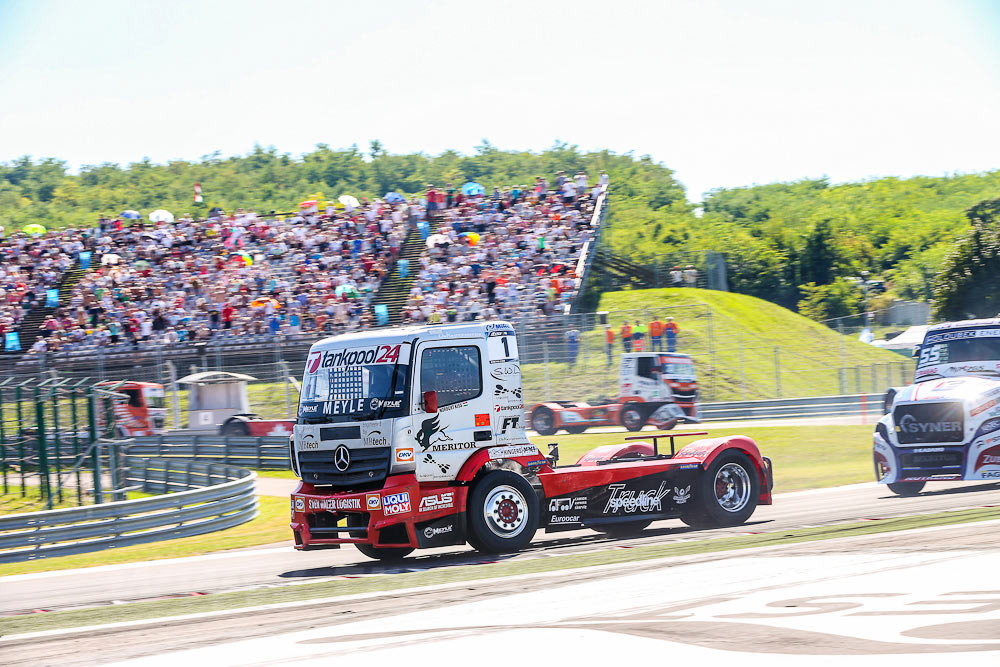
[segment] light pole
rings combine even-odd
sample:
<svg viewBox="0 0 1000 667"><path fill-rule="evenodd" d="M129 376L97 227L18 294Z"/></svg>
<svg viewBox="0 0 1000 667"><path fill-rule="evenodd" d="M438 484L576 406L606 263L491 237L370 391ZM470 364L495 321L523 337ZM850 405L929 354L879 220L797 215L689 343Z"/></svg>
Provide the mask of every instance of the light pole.
<svg viewBox="0 0 1000 667"><path fill-rule="evenodd" d="M868 294L869 288L868 281L869 271L864 270L861 271L863 291L864 305L863 304L864 321L863 326L867 326L869 318L868 307Z"/></svg>

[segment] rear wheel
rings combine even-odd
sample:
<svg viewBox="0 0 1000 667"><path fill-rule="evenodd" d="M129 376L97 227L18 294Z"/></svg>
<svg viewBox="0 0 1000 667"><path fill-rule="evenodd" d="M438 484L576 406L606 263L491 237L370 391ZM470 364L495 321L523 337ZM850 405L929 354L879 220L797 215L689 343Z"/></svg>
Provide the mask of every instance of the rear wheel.
<svg viewBox="0 0 1000 667"><path fill-rule="evenodd" d="M236 436L250 436L249 426L244 422L236 420L231 420L222 425L221 435Z"/></svg>
<svg viewBox="0 0 1000 667"><path fill-rule="evenodd" d="M580 434L586 431L588 427L585 425L581 426L569 426L565 427L566 431L571 434Z"/></svg>
<svg viewBox="0 0 1000 667"><path fill-rule="evenodd" d="M544 406L539 406L533 411L531 417L531 423L532 429L542 436L550 436L556 434L555 419L554 414L552 410Z"/></svg>
<svg viewBox="0 0 1000 667"><path fill-rule="evenodd" d="M644 413L637 404L631 403L626 405L621 414L621 423L627 430L633 432L640 431L644 426L646 422L646 417Z"/></svg>
<svg viewBox="0 0 1000 667"><path fill-rule="evenodd" d="M901 496L914 496L920 493L925 486L925 482L899 482L887 484L888 488L894 493Z"/></svg>
<svg viewBox="0 0 1000 667"><path fill-rule="evenodd" d="M754 465L744 453L734 451L721 454L697 480L693 485L691 507L681 516L681 520L688 525L697 528L731 526L742 524L751 516L756 508L760 491L759 476Z"/></svg>
<svg viewBox="0 0 1000 667"><path fill-rule="evenodd" d="M501 553L517 551L527 546L533 538L539 524L539 503L534 491L525 478L511 471L497 470L487 474L478 481L470 494L467 509L469 530L468 541L477 550L488 553Z"/></svg>
<svg viewBox="0 0 1000 667"><path fill-rule="evenodd" d="M598 532L616 538L621 538L630 537L639 534L653 522L650 520L642 520L612 524L592 528Z"/></svg>
<svg viewBox="0 0 1000 667"><path fill-rule="evenodd" d="M389 562L398 561L402 559L414 550L410 547L382 548L378 548L368 544L355 544L358 550L364 555L372 559ZM349 527L357 527L366 526L364 516L358 515L349 515L347 522Z"/></svg>

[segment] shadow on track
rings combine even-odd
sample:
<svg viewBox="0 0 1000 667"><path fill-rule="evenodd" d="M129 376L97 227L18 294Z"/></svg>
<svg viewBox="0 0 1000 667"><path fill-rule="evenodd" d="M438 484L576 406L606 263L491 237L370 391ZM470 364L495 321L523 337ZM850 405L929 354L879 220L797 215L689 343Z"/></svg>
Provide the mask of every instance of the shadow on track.
<svg viewBox="0 0 1000 667"><path fill-rule="evenodd" d="M893 500L904 500L923 497L939 497L995 490L1000 490L1000 483L992 482L986 482L988 483L972 484L964 486L959 486L936 490L923 490L918 494L911 496L902 496L891 493L879 497L880 500L888 499Z"/></svg>

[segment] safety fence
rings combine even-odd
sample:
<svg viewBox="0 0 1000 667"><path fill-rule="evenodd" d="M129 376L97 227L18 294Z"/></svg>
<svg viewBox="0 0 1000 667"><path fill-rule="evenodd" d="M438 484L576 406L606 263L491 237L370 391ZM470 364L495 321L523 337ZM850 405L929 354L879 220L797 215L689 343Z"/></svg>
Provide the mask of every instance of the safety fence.
<svg viewBox="0 0 1000 667"><path fill-rule="evenodd" d="M240 467L216 463L135 457L125 458L123 474L128 489L146 493L161 494L153 497L107 503L100 505L0 516L0 562L15 562L82 553L202 534L239 525L255 518L258 512L257 500L254 493L256 474Z"/></svg>
<svg viewBox="0 0 1000 667"><path fill-rule="evenodd" d="M221 462L256 469L289 469L289 442L287 437L270 436L254 437L231 436L188 435L171 433L163 435L136 437L126 450L130 456Z"/></svg>
<svg viewBox="0 0 1000 667"><path fill-rule="evenodd" d="M699 416L705 421L802 418L807 417L858 416L866 417L881 416L885 393L879 393L752 401L712 403L699 406Z"/></svg>

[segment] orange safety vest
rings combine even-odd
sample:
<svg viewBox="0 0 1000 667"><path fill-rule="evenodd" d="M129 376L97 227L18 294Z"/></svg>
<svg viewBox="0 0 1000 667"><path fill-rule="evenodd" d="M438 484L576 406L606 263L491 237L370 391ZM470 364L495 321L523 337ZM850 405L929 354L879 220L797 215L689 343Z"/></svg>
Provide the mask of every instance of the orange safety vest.
<svg viewBox="0 0 1000 667"><path fill-rule="evenodd" d="M662 335L664 326L664 323L657 319L649 323L649 332L652 337L658 337Z"/></svg>
<svg viewBox="0 0 1000 667"><path fill-rule="evenodd" d="M620 329L620 333L623 339L626 339L632 335L632 326L625 324Z"/></svg>
<svg viewBox="0 0 1000 667"><path fill-rule="evenodd" d="M606 342L609 343L613 343L614 341L615 335L612 329L608 328L605 332L606 338Z"/></svg>

